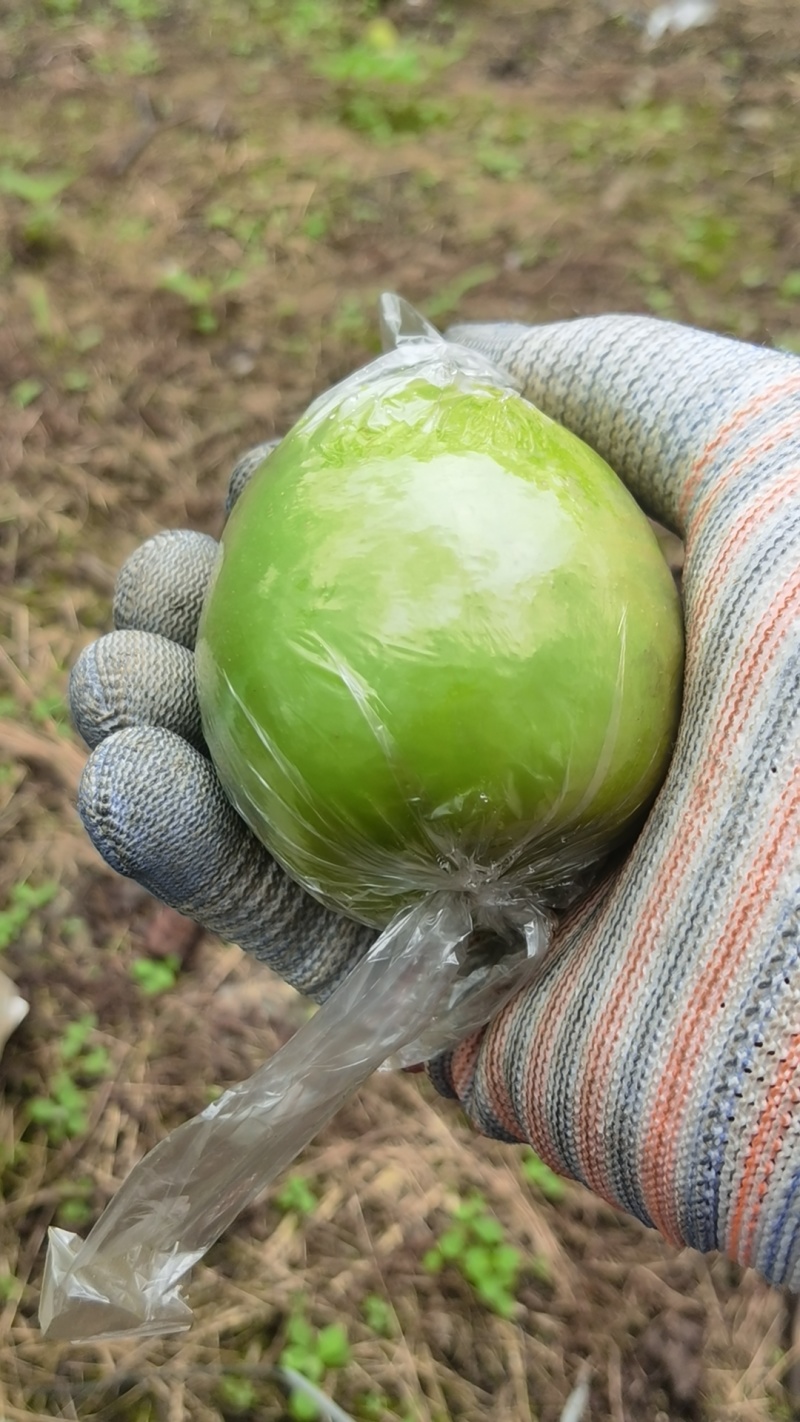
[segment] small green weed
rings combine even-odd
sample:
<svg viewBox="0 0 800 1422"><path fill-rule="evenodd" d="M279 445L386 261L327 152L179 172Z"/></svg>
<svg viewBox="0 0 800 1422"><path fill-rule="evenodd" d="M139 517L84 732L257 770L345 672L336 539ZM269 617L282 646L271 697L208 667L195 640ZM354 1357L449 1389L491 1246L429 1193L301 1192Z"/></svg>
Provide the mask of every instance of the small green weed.
<svg viewBox="0 0 800 1422"><path fill-rule="evenodd" d="M16 1295L21 1292L22 1287L18 1279L12 1273L0 1273L0 1303L5 1303Z"/></svg>
<svg viewBox="0 0 800 1422"><path fill-rule="evenodd" d="M330 1324L317 1331L304 1314L301 1305L288 1319L286 1331L286 1343L280 1355L280 1365L315 1384L320 1383L328 1372L344 1368L350 1360L351 1352L346 1329L342 1324ZM319 1415L319 1408L311 1396L297 1388L291 1392L288 1409L291 1416L301 1422L313 1422Z"/></svg>
<svg viewBox="0 0 800 1422"><path fill-rule="evenodd" d="M9 393L11 401L18 409L25 409L35 401L43 392L45 387L42 382L32 377L29 377L18 382L12 386Z"/></svg>
<svg viewBox="0 0 800 1422"><path fill-rule="evenodd" d="M370 23L359 41L334 53L317 58L312 65L314 72L334 86L340 120L348 126L379 141L386 141L399 134L419 133L450 121L452 107L430 93L432 77L453 57L441 52L423 50L421 46L403 42L388 19L379 17Z"/></svg>
<svg viewBox="0 0 800 1422"><path fill-rule="evenodd" d="M521 155L509 151L492 144L485 144L478 148L476 156L478 165L481 171L492 177L505 181L514 181L519 179L524 170L524 160Z"/></svg>
<svg viewBox="0 0 800 1422"><path fill-rule="evenodd" d="M220 230L232 233L239 214L238 209L227 204L216 202L206 211L205 218L206 224L210 230Z"/></svg>
<svg viewBox="0 0 800 1422"><path fill-rule="evenodd" d="M160 18L168 13L168 6L165 0L112 0L112 8L124 16L129 20L138 23Z"/></svg>
<svg viewBox="0 0 800 1422"><path fill-rule="evenodd" d="M24 292L35 333L41 342L54 346L58 344L57 323L54 316L47 286L44 281L30 277L24 284Z"/></svg>
<svg viewBox="0 0 800 1422"><path fill-rule="evenodd" d="M92 70L103 77L121 74L133 77L153 75L159 73L163 67L162 57L157 45L144 31L140 31L123 46L113 51L104 51L95 53L89 62Z"/></svg>
<svg viewBox="0 0 800 1422"><path fill-rule="evenodd" d="M781 282L779 288L779 294L782 299L789 301L800 300L800 270L793 270L786 275Z"/></svg>
<svg viewBox="0 0 800 1422"><path fill-rule="evenodd" d="M160 289L171 293L184 302L191 315L193 329L200 335L210 335L218 330L221 320L220 309L225 297L241 286L245 279L244 273L234 270L218 281L208 277L195 277L181 268L175 267L164 274L159 284Z"/></svg>
<svg viewBox="0 0 800 1422"><path fill-rule="evenodd" d="M322 211L313 211L306 214L301 224L302 233L313 241L320 241L327 235L330 225L330 215Z"/></svg>
<svg viewBox="0 0 800 1422"><path fill-rule="evenodd" d="M258 247L264 236L268 220L262 215L252 215L224 203L215 203L206 213L206 223L210 230L225 231L239 243L243 250L251 252Z"/></svg>
<svg viewBox="0 0 800 1422"><path fill-rule="evenodd" d="M478 1299L501 1317L511 1318L516 1310L516 1290L522 1257L515 1248L507 1243L502 1224L488 1212L483 1196L475 1194L460 1204L453 1213L453 1223L440 1237L436 1246L425 1254L422 1265L430 1272L436 1273L448 1266L455 1267L472 1287Z"/></svg>
<svg viewBox="0 0 800 1422"><path fill-rule="evenodd" d="M70 1182L58 1210L58 1222L61 1226L71 1228L79 1228L88 1224L92 1217L93 1212L90 1200L94 1187L93 1182L88 1176L78 1180Z"/></svg>
<svg viewBox="0 0 800 1422"><path fill-rule="evenodd" d="M77 915L71 915L61 919L61 936L66 943L70 942L86 931L87 926L85 920L81 917Z"/></svg>
<svg viewBox="0 0 800 1422"><path fill-rule="evenodd" d="M436 322L457 309L464 296L471 291L496 279L500 273L500 268L489 264L483 264L466 270L440 290L436 296L425 303L425 313L431 321Z"/></svg>
<svg viewBox="0 0 800 1422"><path fill-rule="evenodd" d="M362 1316L367 1327L378 1336L386 1338L391 1337L394 1331L393 1319L394 1315L390 1303L379 1294L371 1293L362 1300L361 1307Z"/></svg>
<svg viewBox="0 0 800 1422"><path fill-rule="evenodd" d="M531 1150L527 1149L522 1153L521 1166L522 1173L526 1181L534 1186L550 1203L558 1203L564 1199L566 1192L566 1186L561 1177L557 1174L537 1155Z"/></svg>
<svg viewBox="0 0 800 1422"><path fill-rule="evenodd" d="M76 331L73 337L73 346L78 354L86 354L97 347L103 341L103 330L98 326L90 324Z"/></svg>
<svg viewBox="0 0 800 1422"><path fill-rule="evenodd" d="M0 193L16 198L33 207L43 207L53 202L72 183L72 175L63 172L35 175L29 174L8 165L1 165L0 170Z"/></svg>
<svg viewBox="0 0 800 1422"><path fill-rule="evenodd" d="M671 291L665 281L662 269L655 260L645 262L637 274L645 293L644 299L648 308L656 314L665 318L674 314L675 304Z"/></svg>
<svg viewBox="0 0 800 1422"><path fill-rule="evenodd" d="M19 224L18 237L30 256L44 258L58 245L60 224L59 198L73 181L73 175L65 172L31 174L10 165L0 165L0 193L23 204L26 210Z"/></svg>
<svg viewBox="0 0 800 1422"><path fill-rule="evenodd" d="M675 256L680 265L704 282L711 282L721 275L732 255L732 250L740 233L739 223L734 220L713 214L704 214L684 220L682 228L682 238L676 243Z"/></svg>
<svg viewBox="0 0 800 1422"><path fill-rule="evenodd" d="M68 1025L63 1034L60 1046L60 1054L63 1062L75 1064L82 1076L95 1079L107 1076L112 1063L104 1047L92 1047L89 1040L97 1025L95 1014L87 1014Z"/></svg>
<svg viewBox="0 0 800 1422"><path fill-rule="evenodd" d="M252 1411L257 1400L256 1389L250 1380L235 1373L226 1373L221 1376L217 1385L217 1391L220 1402L225 1410L236 1414Z"/></svg>
<svg viewBox="0 0 800 1422"><path fill-rule="evenodd" d="M317 50L341 44L343 32L342 6L329 0L293 0L292 5L286 5L280 0L250 0L250 7L259 13L259 18L265 18L263 11L267 8L278 20L278 32L283 43L291 51L303 51L308 47Z"/></svg>
<svg viewBox="0 0 800 1422"><path fill-rule="evenodd" d="M692 117L685 107L677 103L657 104L633 104L615 111L576 110L564 130L570 156L580 162L587 160L598 165L608 160L619 162L640 161L644 156L652 163L663 167L663 159L674 155L676 137L684 132L691 122Z"/></svg>
<svg viewBox="0 0 800 1422"><path fill-rule="evenodd" d="M334 55L318 61L317 67L320 74L338 83L364 88L374 83L417 87L423 82L427 72L415 47L401 42L390 21L378 21L367 30L365 38Z"/></svg>
<svg viewBox="0 0 800 1422"><path fill-rule="evenodd" d="M170 954L162 958L156 959L144 957L134 959L129 968L131 978L146 996L159 996L173 988L177 981L180 970L180 960L176 955Z"/></svg>
<svg viewBox="0 0 800 1422"><path fill-rule="evenodd" d="M163 67L163 63L159 49L147 35L142 35L130 41L123 51L121 57L121 67L124 73L132 77L153 75L159 73Z"/></svg>
<svg viewBox="0 0 800 1422"><path fill-rule="evenodd" d="M391 1400L383 1393L376 1391L370 1391L359 1396L356 1400L357 1415L361 1422L380 1422L392 1408Z"/></svg>
<svg viewBox="0 0 800 1422"><path fill-rule="evenodd" d="M745 291L755 291L765 288L769 283L769 272L766 266L759 264L753 264L743 268L739 276L739 282Z"/></svg>
<svg viewBox="0 0 800 1422"><path fill-rule="evenodd" d="M303 1217L311 1216L319 1203L317 1197L305 1178L297 1173L289 1176L282 1188L275 1198L275 1204L282 1213L293 1213Z"/></svg>
<svg viewBox="0 0 800 1422"><path fill-rule="evenodd" d="M0 951L4 950L16 941L33 916L42 908L52 901L58 889L58 885L51 881L47 881L35 887L27 883L18 883L11 888L6 908L0 911Z"/></svg>
<svg viewBox="0 0 800 1422"><path fill-rule="evenodd" d="M61 380L61 384L64 391L71 394L79 394L84 393L88 390L91 383L89 375L85 372L76 368L65 371Z"/></svg>
<svg viewBox="0 0 800 1422"><path fill-rule="evenodd" d="M104 1047L91 1045L90 1039L96 1027L96 1019L93 1014L88 1014L68 1025L63 1035L58 1050L62 1065L54 1074L48 1085L48 1095L33 1098L29 1104L29 1117L32 1122L44 1128L51 1146L60 1146L65 1140L84 1135L88 1125L90 1093L86 1086L108 1075L111 1067L110 1057Z"/></svg>
<svg viewBox="0 0 800 1422"><path fill-rule="evenodd" d="M90 1205L78 1196L64 1201L60 1206L58 1212L58 1225L69 1228L80 1228L86 1225L92 1218L92 1210Z"/></svg>

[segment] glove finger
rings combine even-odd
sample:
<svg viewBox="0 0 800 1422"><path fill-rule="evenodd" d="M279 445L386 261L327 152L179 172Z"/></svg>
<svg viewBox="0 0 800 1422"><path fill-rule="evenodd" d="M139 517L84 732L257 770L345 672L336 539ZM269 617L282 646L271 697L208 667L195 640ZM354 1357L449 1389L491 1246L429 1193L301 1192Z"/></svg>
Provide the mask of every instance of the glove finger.
<svg viewBox="0 0 800 1422"><path fill-rule="evenodd" d="M96 748L86 764L79 791L78 810L93 843L112 869L134 879L156 897L255 956L299 990L323 1001L374 940L376 931L327 911L289 879L245 826L228 802L210 761L169 730L135 726L112 734Z"/></svg>
<svg viewBox="0 0 800 1422"><path fill-rule="evenodd" d="M218 548L217 542L208 535L186 530L169 530L156 535L138 547L123 565L118 576L113 605L113 620L116 629L134 629L157 634L190 649L194 647L202 605Z"/></svg>
<svg viewBox="0 0 800 1422"><path fill-rule="evenodd" d="M163 728L181 736L199 750L205 749L195 683L194 656L188 648L154 633L131 630L111 632L82 651L70 675L68 693L73 724L91 749L121 729L138 725Z"/></svg>
<svg viewBox="0 0 800 1422"><path fill-rule="evenodd" d="M114 596L113 619L117 630L134 629L154 633L188 648L194 648L202 605L218 548L217 542L208 535L188 530L168 530L158 534L141 545L124 563L119 574ZM231 475L225 506L226 518L251 477L280 440L272 440L252 448L237 462Z"/></svg>
<svg viewBox="0 0 800 1422"><path fill-rule="evenodd" d="M261 465L274 448L280 443L280 439L273 439L252 448L239 459L231 474L225 504L225 514L227 518L253 474Z"/></svg>

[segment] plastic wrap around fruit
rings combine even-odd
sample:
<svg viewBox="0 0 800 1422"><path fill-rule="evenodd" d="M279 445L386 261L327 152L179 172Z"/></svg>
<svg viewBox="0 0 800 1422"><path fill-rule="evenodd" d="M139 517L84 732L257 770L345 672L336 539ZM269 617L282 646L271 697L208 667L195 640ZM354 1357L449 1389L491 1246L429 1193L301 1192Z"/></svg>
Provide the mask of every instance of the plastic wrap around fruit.
<svg viewBox="0 0 800 1422"><path fill-rule="evenodd" d="M294 878L329 906L378 927L426 893L448 889L468 895L478 919L517 918L531 898L558 901L582 873L630 833L664 777L678 720L683 635L676 591L652 530L630 494L598 455L523 399L488 362L432 334L411 338L318 400L256 472L228 522L202 617L197 650L197 675L205 737L227 793L247 823Z"/></svg>

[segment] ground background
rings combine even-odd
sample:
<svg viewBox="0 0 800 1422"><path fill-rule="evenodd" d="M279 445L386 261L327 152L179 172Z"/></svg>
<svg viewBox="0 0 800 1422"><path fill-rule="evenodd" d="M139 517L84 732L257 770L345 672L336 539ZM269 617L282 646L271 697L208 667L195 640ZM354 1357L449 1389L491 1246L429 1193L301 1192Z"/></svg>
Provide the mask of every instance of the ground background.
<svg viewBox="0 0 800 1422"><path fill-rule="evenodd" d="M32 1010L0 1062L0 1154L4 1203L0 1235L0 1416L145 1419L281 1418L289 1414L271 1368L319 1354L318 1330L328 1328L322 1384L354 1418L556 1420L587 1361L593 1419L768 1419L794 1415L784 1380L794 1357L784 1301L753 1276L670 1248L571 1185L560 1191L516 1150L478 1143L458 1114L412 1078L375 1080L297 1164L287 1196L250 1209L193 1275L194 1331L169 1342L69 1348L42 1343L35 1319L46 1228L55 1222L85 1231L141 1152L284 1040L302 1018L302 1003L231 947L204 936L104 869L85 840L72 807L82 755L65 722L65 673L82 644L107 627L115 568L145 534L181 524L217 533L228 470L242 448L286 429L314 395L376 350L375 298L384 287L400 291L439 323L464 318L552 319L608 310L645 311L800 350L800 11L795 0L723 0L711 24L648 45L638 0L487 0L448 4L428 0L11 0L0 4L0 385L1 393L0 738L0 946ZM456 1263L434 1276L422 1264L461 1201L479 1191L498 1226L518 1310L509 1320L483 1306Z"/></svg>

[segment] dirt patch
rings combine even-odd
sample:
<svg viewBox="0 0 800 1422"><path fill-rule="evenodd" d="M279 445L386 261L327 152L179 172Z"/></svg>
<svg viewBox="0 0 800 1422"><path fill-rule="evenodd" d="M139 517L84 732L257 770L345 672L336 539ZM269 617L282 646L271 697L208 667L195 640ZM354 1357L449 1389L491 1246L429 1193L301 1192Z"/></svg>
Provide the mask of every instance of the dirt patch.
<svg viewBox="0 0 800 1422"><path fill-rule="evenodd" d="M609 310L640 310L799 349L800 155L796 141L800 17L793 0L721 4L715 22L648 49L637 6L494 2L458 6L399 0L380 11L350 0L281 4L263 0L28 0L0 7L0 69L7 100L0 149L2 484L0 715L1 902L14 917L4 960L32 1007L1 1060L0 1149L5 1207L0 1234L0 1409L6 1417L218 1418L288 1416L274 1370L299 1312L314 1330L345 1322L351 1357L323 1382L354 1417L557 1419L588 1362L591 1419L723 1418L754 1422L791 1415L783 1379L793 1360L784 1301L754 1276L667 1246L571 1184L552 1200L525 1177L519 1151L482 1141L417 1078L374 1080L297 1164L312 1204L264 1202L248 1211L193 1276L194 1330L181 1341L62 1349L42 1343L35 1320L45 1234L52 1222L85 1231L142 1151L286 1040L305 1015L301 1000L232 947L210 940L99 865L72 808L83 753L66 726L65 675L81 646L106 627L116 567L145 534L174 525L218 532L228 471L243 448L286 429L313 396L376 350L375 296L385 287L401 292L434 318L544 320ZM521 1259L514 1321L489 1313L456 1267L429 1274L423 1260L469 1194L480 1193ZM379 17L411 58L401 94L363 65Z"/></svg>

